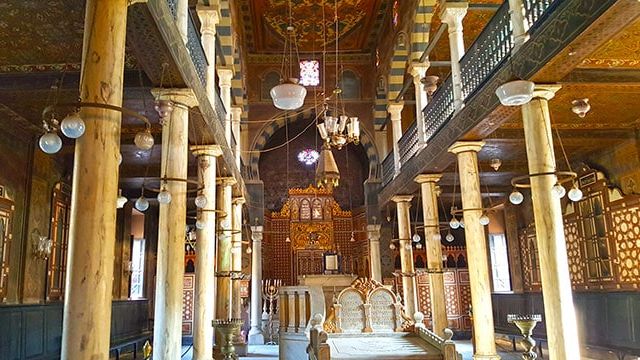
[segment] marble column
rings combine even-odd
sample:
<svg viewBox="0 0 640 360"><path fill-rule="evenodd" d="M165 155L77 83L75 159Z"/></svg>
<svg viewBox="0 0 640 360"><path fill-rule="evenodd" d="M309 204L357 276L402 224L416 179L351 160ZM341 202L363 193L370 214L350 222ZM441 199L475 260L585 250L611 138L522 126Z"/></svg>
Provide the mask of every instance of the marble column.
<svg viewBox="0 0 640 360"><path fill-rule="evenodd" d="M399 148L399 141L402 136L401 114L404 106L404 102L394 103L396 102L388 104L387 109L389 113L392 127L393 144L394 162L394 170L396 175L400 173L401 166L401 162Z"/></svg>
<svg viewBox="0 0 640 360"><path fill-rule="evenodd" d="M232 106L231 110L232 130L233 135L235 139L235 145L233 149L235 156L236 164L237 168L241 170L241 140L242 140L240 132L241 118L243 110L242 106Z"/></svg>
<svg viewBox="0 0 640 360"><path fill-rule="evenodd" d="M188 31L189 13L189 0L176 0L176 24L179 32L184 44L187 44L188 38L188 34L187 36Z"/></svg>
<svg viewBox="0 0 640 360"><path fill-rule="evenodd" d="M264 337L262 329L262 250L263 228L262 226L251 226L252 250L251 275L251 307L250 311L251 323L248 339L249 344L264 344Z"/></svg>
<svg viewBox="0 0 640 360"><path fill-rule="evenodd" d="M367 232L369 241L370 259L370 275L372 279L382 283L381 256L380 247L381 229L381 225L367 225Z"/></svg>
<svg viewBox="0 0 640 360"><path fill-rule="evenodd" d="M183 181L166 181L166 189L171 195L171 203L159 205L158 248L156 274L156 287L154 321L153 354L154 360L179 358L181 354L182 307L184 268L184 247L186 216L187 183ZM155 89L151 91L157 99L172 101L175 106L168 120L164 120L162 135L162 154L161 161L162 177L178 179L187 179L189 154L188 137L189 108L198 105L191 89Z"/></svg>
<svg viewBox="0 0 640 360"><path fill-rule="evenodd" d="M574 305L572 297L571 282L568 263L561 205L560 200L553 195L551 190L556 182L556 175L538 176L530 178L537 246L539 250L540 271L545 312L544 316L549 342L549 358L554 359L580 358L580 354ZM553 145L553 139L549 113L548 102L561 87L556 85L537 85L534 92L534 97L532 101L522 106L522 113L529 170L530 174L553 172L557 170Z"/></svg>
<svg viewBox="0 0 640 360"><path fill-rule="evenodd" d="M219 68L217 69L219 80L220 92L220 96L226 111L225 122L224 121L225 133L225 137L229 146L231 143L232 130L231 123L232 110L231 101L231 87L233 75L233 71L229 68Z"/></svg>
<svg viewBox="0 0 640 360"><path fill-rule="evenodd" d="M109 360L111 307L116 229L116 201L118 190L118 160L120 145L121 113L110 110L86 107L79 112L86 124L85 134L75 141L74 164L69 236L61 354L62 359L88 359ZM116 106L122 106L123 90L123 78L127 9L127 0L87 0L85 8L85 27L83 43L84 49L81 68L80 97L82 101L98 102ZM96 56L102 61L89 61Z"/></svg>
<svg viewBox="0 0 640 360"><path fill-rule="evenodd" d="M480 224L479 219L483 213L477 155L485 143L481 141L461 141L454 143L448 150L457 155L463 211L465 237L468 257L468 264L471 292L471 299L473 315L473 330L475 349L474 359L499 359L496 349L494 333L491 291L491 281L489 273L488 249L484 226Z"/></svg>
<svg viewBox="0 0 640 360"><path fill-rule="evenodd" d="M206 71L206 92L209 100L212 104L215 102L216 92L216 84L215 80L216 72L216 26L220 20L219 8L215 6L206 6L199 3L196 7L198 17L201 23L201 41L204 52L207 58L208 64Z"/></svg>
<svg viewBox="0 0 640 360"><path fill-rule="evenodd" d="M242 266L242 211L245 200L243 197L235 197L232 201L232 243L231 245L232 249L231 254L232 252L232 271L237 272L242 272ZM232 283L232 318L241 318L242 306L240 295L240 281L235 279Z"/></svg>
<svg viewBox="0 0 640 360"><path fill-rule="evenodd" d="M414 180L421 185L422 206L427 258L427 269L429 276L429 282L432 323L432 328L435 333L444 338L444 329L448 327L448 321L446 309L446 302L442 262L442 248L439 221L437 190L437 184L442 175L440 174L420 174Z"/></svg>
<svg viewBox="0 0 640 360"><path fill-rule="evenodd" d="M523 0L508 0L509 6L509 10L511 22L513 28L514 46L514 51L517 51L529 38L528 30L530 26L525 16L525 10Z"/></svg>
<svg viewBox="0 0 640 360"><path fill-rule="evenodd" d="M462 22L467 12L468 6L468 2L446 2L443 7L441 15L442 22L447 24L449 37L452 82L453 86L454 104L456 111L463 107L464 100L462 88L462 84L460 63L460 59L464 56L465 52L463 33L463 26Z"/></svg>
<svg viewBox="0 0 640 360"><path fill-rule="evenodd" d="M423 147L426 145L425 125L423 113L423 109L427 106L428 101L427 92L425 91L421 81L426 75L427 71L431 64L427 61L422 63L412 63L411 70L411 74L413 78L415 93L417 126L418 140L418 146Z"/></svg>
<svg viewBox="0 0 640 360"><path fill-rule="evenodd" d="M232 269L232 193L233 187L236 183L235 179L231 177L226 177L217 179L218 189L217 201L218 203L217 208L222 211L219 216L217 230L218 235L217 264L216 274L217 278L216 319L232 319L231 280L230 273Z"/></svg>
<svg viewBox="0 0 640 360"><path fill-rule="evenodd" d="M388 153L388 149L387 130L385 129L383 130L375 130L375 143L378 150L378 154L380 159L385 159Z"/></svg>
<svg viewBox="0 0 640 360"><path fill-rule="evenodd" d="M410 210L412 195L396 195L391 200L396 203L397 209L399 245L399 250L401 261L401 267L403 291L403 297L406 314L411 317L419 310L417 298L417 288L414 265L410 219Z"/></svg>
<svg viewBox="0 0 640 360"><path fill-rule="evenodd" d="M200 145L191 147L192 152L197 158L199 183L202 188L200 193L206 197L207 201L206 205L198 211L197 220L205 225L201 229L196 230L197 247L196 252L196 271L195 278L196 282L193 348L193 360L211 360L213 356L213 337L214 331L211 325L215 314L216 283L215 274L216 240L216 215L215 211L216 199L216 168L217 158L223 154L219 145Z"/></svg>

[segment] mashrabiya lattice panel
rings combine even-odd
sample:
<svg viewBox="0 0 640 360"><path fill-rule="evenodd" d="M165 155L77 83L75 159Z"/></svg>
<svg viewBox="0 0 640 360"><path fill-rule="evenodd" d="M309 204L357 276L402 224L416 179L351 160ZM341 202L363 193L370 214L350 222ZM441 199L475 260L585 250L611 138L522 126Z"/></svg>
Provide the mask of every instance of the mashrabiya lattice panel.
<svg viewBox="0 0 640 360"><path fill-rule="evenodd" d="M618 266L619 280L622 283L640 283L640 209L636 207L617 210L611 212L612 216L613 234L615 238L618 261L617 268Z"/></svg>

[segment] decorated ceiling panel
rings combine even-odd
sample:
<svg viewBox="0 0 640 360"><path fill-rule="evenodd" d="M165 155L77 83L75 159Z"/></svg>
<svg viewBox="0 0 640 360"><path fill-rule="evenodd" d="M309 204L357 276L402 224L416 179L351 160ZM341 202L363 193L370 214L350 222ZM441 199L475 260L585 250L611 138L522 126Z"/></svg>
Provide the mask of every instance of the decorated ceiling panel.
<svg viewBox="0 0 640 360"><path fill-rule="evenodd" d="M640 19L616 36L610 39L592 54L583 60L579 66L582 68L640 68Z"/></svg>

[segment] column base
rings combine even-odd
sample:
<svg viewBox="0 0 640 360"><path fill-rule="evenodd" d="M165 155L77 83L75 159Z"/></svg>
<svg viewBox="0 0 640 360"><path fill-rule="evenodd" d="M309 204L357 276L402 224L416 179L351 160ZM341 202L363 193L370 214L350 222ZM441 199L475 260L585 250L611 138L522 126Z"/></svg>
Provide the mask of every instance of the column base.
<svg viewBox="0 0 640 360"><path fill-rule="evenodd" d="M474 354L473 356L473 360L500 360L501 358L500 356L496 354L490 355L484 355Z"/></svg>
<svg viewBox="0 0 640 360"><path fill-rule="evenodd" d="M265 341L263 332L261 330L252 328L249 333L248 336L248 344L251 345L264 345Z"/></svg>

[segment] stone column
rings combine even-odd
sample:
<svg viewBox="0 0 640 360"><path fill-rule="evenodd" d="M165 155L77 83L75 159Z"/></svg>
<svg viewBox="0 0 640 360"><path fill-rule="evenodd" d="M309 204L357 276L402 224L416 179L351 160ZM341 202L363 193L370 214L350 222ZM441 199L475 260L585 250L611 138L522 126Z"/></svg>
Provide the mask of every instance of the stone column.
<svg viewBox="0 0 640 360"><path fill-rule="evenodd" d="M384 130L375 130L375 140L376 146L378 150L378 154L380 159L385 159L386 155L387 157L388 151L387 131L386 129Z"/></svg>
<svg viewBox="0 0 640 360"><path fill-rule="evenodd" d="M264 337L262 329L262 250L263 226L251 226L252 248L252 258L251 267L252 271L251 278L251 307L250 311L251 323L251 327L248 338L249 344L264 344Z"/></svg>
<svg viewBox="0 0 640 360"><path fill-rule="evenodd" d="M233 70L226 68L218 68L218 73L221 99L225 108L226 112L225 121L225 137L229 146L231 143L232 128L231 127L231 86L233 75Z"/></svg>
<svg viewBox="0 0 640 360"><path fill-rule="evenodd" d="M425 91L421 81L426 75L426 73L430 65L429 61L422 63L413 63L411 69L411 74L413 77L413 81L415 90L416 108L416 115L418 139L418 146L423 147L426 145L425 125L423 113L423 110L426 106L428 102L427 92Z"/></svg>
<svg viewBox="0 0 640 360"><path fill-rule="evenodd" d="M235 155L237 169L241 170L241 140L240 128L242 112L243 112L242 106L232 106L231 111L232 117L231 115L232 123L232 132L235 139L235 146L233 150Z"/></svg>
<svg viewBox="0 0 640 360"><path fill-rule="evenodd" d="M380 248L381 225L367 225L367 231L369 242L369 248L370 252L369 256L370 268L370 276L372 279L382 283L381 257Z"/></svg>
<svg viewBox="0 0 640 360"><path fill-rule="evenodd" d="M216 216L215 212L216 198L216 168L217 158L223 154L219 145L191 146L192 153L197 157L199 185L203 187L200 193L206 197L207 201L206 205L198 211L197 219L205 225L202 229L197 229L196 270L195 278L196 282L193 348L193 360L212 360L214 330L211 325L215 314L216 283L215 274L216 240Z"/></svg>
<svg viewBox="0 0 640 360"><path fill-rule="evenodd" d="M531 177L530 181L536 232L536 239L539 252L540 269L545 313L545 321L549 342L549 358L554 359L580 358L580 352L566 248L561 205L560 200L553 195L551 190L557 180L555 175ZM537 85L534 94L534 100L522 106L522 113L529 170L530 174L553 172L557 170L553 145L553 139L549 113L548 102L561 87L554 85Z"/></svg>
<svg viewBox="0 0 640 360"><path fill-rule="evenodd" d="M430 297L432 320L432 328L435 333L444 338L444 329L448 327L448 322L446 308L446 302L443 273L442 264L442 248L439 221L437 193L437 184L442 175L440 174L420 174L414 180L421 185L421 190L424 228L427 258L427 268L429 275Z"/></svg>
<svg viewBox="0 0 640 360"><path fill-rule="evenodd" d="M509 10L511 22L513 28L514 46L514 51L517 51L529 38L528 30L530 26L525 16L525 11L524 7L523 0L509 0Z"/></svg>
<svg viewBox="0 0 640 360"><path fill-rule="evenodd" d="M115 239L116 235L116 201L118 189L118 160L120 144L121 112L95 108L82 108L81 114L86 126L85 134L76 140L75 144L72 197L64 309L61 359L90 359L109 360L110 333ZM96 0L87 0L86 5L80 90L80 100L121 106L123 95L123 78L127 9L127 0L104 1ZM97 55L99 62L89 60Z"/></svg>
<svg viewBox="0 0 640 360"><path fill-rule="evenodd" d="M404 106L403 101L398 103L392 103L387 106L387 109L389 113L392 126L393 143L394 163L394 169L396 175L400 173L401 165L400 155L399 148L399 141L402 136L401 115L402 110Z"/></svg>
<svg viewBox="0 0 640 360"><path fill-rule="evenodd" d="M468 7L468 3L464 2L446 2L442 9L441 16L442 22L446 23L448 27L449 40L451 60L451 72L454 97L454 104L456 111L462 108L464 100L463 96L461 75L460 60L465 55L465 49L463 35L463 26L462 21L466 14Z"/></svg>
<svg viewBox="0 0 640 360"><path fill-rule="evenodd" d="M206 92L210 102L213 104L216 96L216 85L215 81L216 69L216 26L219 22L220 18L219 10L217 6L206 6L199 3L196 8L199 19L201 23L201 41L208 63L206 75Z"/></svg>
<svg viewBox="0 0 640 360"><path fill-rule="evenodd" d="M231 250L232 256L232 271L237 272L242 272L242 211L245 200L243 197L235 197L232 201L232 252ZM242 306L240 295L240 280L234 280L232 283L232 318L241 318Z"/></svg>
<svg viewBox="0 0 640 360"><path fill-rule="evenodd" d="M411 317L419 310L417 298L417 289L414 265L413 253L411 243L410 214L409 210L411 205L412 195L396 195L391 199L396 203L397 208L399 243L399 252L400 252L404 302L406 314Z"/></svg>
<svg viewBox="0 0 640 360"><path fill-rule="evenodd" d="M448 150L457 155L463 211L465 236L468 256L468 265L470 281L473 318L473 330L475 349L474 359L499 359L496 350L494 334L490 277L489 272L488 250L484 227L480 224L479 219L483 213L478 166L477 154L485 143L480 141L461 141L454 143Z"/></svg>
<svg viewBox="0 0 640 360"><path fill-rule="evenodd" d="M171 195L171 203L159 205L158 247L157 260L153 352L154 360L179 358L181 354L181 342L184 265L184 247L186 216L187 183L183 181L166 181L166 189ZM169 100L175 104L169 119L164 121L162 136L162 149L161 168L163 177L178 179L188 179L188 125L189 115L188 108L198 105L191 89L153 89L153 95L160 100Z"/></svg>
<svg viewBox="0 0 640 360"><path fill-rule="evenodd" d="M217 208L222 211L218 219L217 234L218 232L217 269L216 274L217 278L216 319L228 319L232 318L231 292L231 280L230 273L232 268L232 188L237 182L233 177L226 177L224 178L218 178L217 183L218 185Z"/></svg>
<svg viewBox="0 0 640 360"><path fill-rule="evenodd" d="M188 34L189 10L188 6L189 0L176 0L176 24L178 28L180 35L183 40L184 44L187 44L188 38Z"/></svg>

